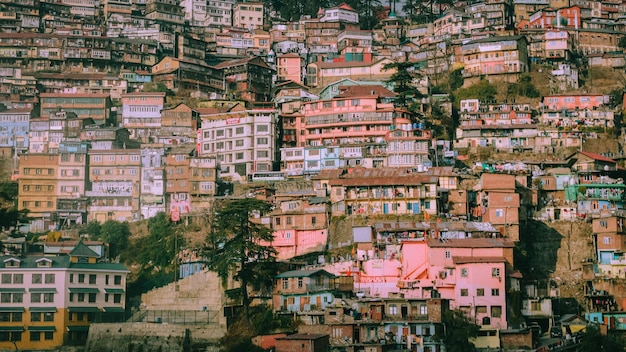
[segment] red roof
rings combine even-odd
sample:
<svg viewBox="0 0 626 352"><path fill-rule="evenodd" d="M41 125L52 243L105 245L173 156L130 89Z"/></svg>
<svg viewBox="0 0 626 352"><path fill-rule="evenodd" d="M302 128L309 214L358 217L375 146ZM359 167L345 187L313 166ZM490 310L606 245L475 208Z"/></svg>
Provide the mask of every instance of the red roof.
<svg viewBox="0 0 626 352"><path fill-rule="evenodd" d="M581 154L597 161L599 161L611 163L615 164L617 162L614 160L609 158L602 155L596 153L586 152L580 151L582 152L578 152Z"/></svg>
<svg viewBox="0 0 626 352"><path fill-rule="evenodd" d="M374 95L382 97L394 98L397 94L387 89L381 85L353 85L351 86L340 86L339 88L340 94L335 97L338 98L344 98L360 96L369 96Z"/></svg>

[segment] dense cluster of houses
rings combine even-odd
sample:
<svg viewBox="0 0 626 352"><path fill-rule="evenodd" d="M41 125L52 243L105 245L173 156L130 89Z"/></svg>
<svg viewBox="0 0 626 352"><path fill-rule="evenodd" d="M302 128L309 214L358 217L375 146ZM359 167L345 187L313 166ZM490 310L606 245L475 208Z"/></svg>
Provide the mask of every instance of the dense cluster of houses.
<svg viewBox="0 0 626 352"><path fill-rule="evenodd" d="M585 266L587 277L625 278L623 229L625 190L623 171L612 157L584 151L583 142L620 126L608 94L566 92L578 88L581 67L624 68L625 2L610 0L487 0L430 6L436 20L418 25L384 6L373 30L361 30L358 12L346 4L322 9L315 15L288 22L266 3L225 0L0 1L0 104L0 156L8 160L11 178L19 183L18 208L29 212L27 231L44 232L94 221L138 221L166 211L174 220L209 210L218 196L260 197L274 203L274 209L259 220L273 229L275 247L281 260L324 251L329 245L331 218L345 216L381 219L371 226L353 226L350 257L333 258L318 268L301 267L278 275L272 301L277 313L298 315L318 330L278 339L282 344L340 351L381 351L400 346L423 351L441 351L441 341L432 337L443 330L442 313L459 308L482 327L477 347L531 348L535 340L527 327L535 322L544 332L552 325L551 290L525 283L513 260L513 246L523 236L519 228L527 219L592 221L595 254ZM396 101L392 63L410 61L423 77L413 83L425 97L414 101L424 115L437 103L449 114L452 108L448 96L431 94L432 81L457 69L467 85L483 80L515 82L537 64L548 66L551 92L537 106L511 101L483 101L471 98L460 101L459 125L450 141L437 141L424 123ZM2 283L19 285L0 292L8 305L0 331L4 341L22 333L15 319L25 311L15 299L26 291L13 271L22 267L71 269L97 263L96 256L83 248L67 261L20 262L7 257L3 264ZM470 155L487 148L499 153L551 153L569 147L573 153L562 160L487 162L459 167L454 157ZM109 275L93 277L100 287L75 287L76 294L102 303L97 310L119 311L120 288L109 287ZM625 305L624 298L586 286L590 310L607 310ZM34 324L31 337L55 346L65 338L53 333L71 326ZM180 268L182 278L204 268L192 259ZM87 305L79 304L67 312L90 313ZM73 330L84 340L87 321ZM49 287L36 287L32 292L52 294ZM52 307L34 306L41 313L54 313ZM341 301L356 296L354 303Z"/></svg>

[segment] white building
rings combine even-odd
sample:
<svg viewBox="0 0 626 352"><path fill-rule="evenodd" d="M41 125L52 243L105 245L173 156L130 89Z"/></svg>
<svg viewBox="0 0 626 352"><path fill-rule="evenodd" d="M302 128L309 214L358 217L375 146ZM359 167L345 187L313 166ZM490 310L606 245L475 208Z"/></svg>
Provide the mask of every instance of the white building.
<svg viewBox="0 0 626 352"><path fill-rule="evenodd" d="M141 158L142 162L141 175L140 204L141 219L147 219L155 216L160 212L165 212L164 191L165 187L164 182L164 147L144 147L141 151Z"/></svg>
<svg viewBox="0 0 626 352"><path fill-rule="evenodd" d="M221 177L237 182L245 182L248 176L255 172L272 171L275 154L276 123L275 122L274 109L264 109L246 110L240 106L236 106L227 112L203 115L199 136L197 142L200 146L200 156L211 156L216 158L218 163Z"/></svg>

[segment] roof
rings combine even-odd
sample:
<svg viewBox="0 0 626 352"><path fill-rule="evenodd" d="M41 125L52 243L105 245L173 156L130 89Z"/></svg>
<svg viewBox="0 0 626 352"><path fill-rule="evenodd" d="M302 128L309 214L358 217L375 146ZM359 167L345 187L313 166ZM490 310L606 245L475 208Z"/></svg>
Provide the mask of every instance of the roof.
<svg viewBox="0 0 626 352"><path fill-rule="evenodd" d="M107 93L41 93L40 96L41 98L52 97L65 97L86 98L108 98L111 96Z"/></svg>
<svg viewBox="0 0 626 352"><path fill-rule="evenodd" d="M340 169L323 169L316 175L311 177L312 180L337 179L343 174L344 170Z"/></svg>
<svg viewBox="0 0 626 352"><path fill-rule="evenodd" d="M506 239L496 238L476 238L454 239L436 239L430 238L426 239L428 246L432 248L514 248L514 243Z"/></svg>
<svg viewBox="0 0 626 352"><path fill-rule="evenodd" d="M483 263L503 263L507 260L503 257L478 257L458 256L453 256L453 260L454 264L460 264Z"/></svg>
<svg viewBox="0 0 626 352"><path fill-rule="evenodd" d="M397 96L397 94L387 89L381 85L350 85L348 86L339 86L340 93L334 98L346 98L358 96L367 96L376 95L380 97L387 98L393 98Z"/></svg>
<svg viewBox="0 0 626 352"><path fill-rule="evenodd" d="M304 270L296 270L288 271L281 273L276 276L276 278L284 278L305 277L309 277L320 274L325 275L331 277L335 277L334 275L322 269L306 269Z"/></svg>
<svg viewBox="0 0 626 352"><path fill-rule="evenodd" d="M279 337L275 339L278 340L313 340L322 338L330 336L326 334L310 334L306 333L308 334L294 334L283 337Z"/></svg>
<svg viewBox="0 0 626 352"><path fill-rule="evenodd" d="M408 172L406 168L380 168L376 169L356 168L350 170L339 178L330 180L330 185L357 186L369 186L392 185L419 185L429 183L437 183L438 179L437 177L427 173Z"/></svg>
<svg viewBox="0 0 626 352"><path fill-rule="evenodd" d="M598 161L606 162L615 164L617 162L614 160L599 154L595 153L580 151L579 153L592 159Z"/></svg>
<svg viewBox="0 0 626 352"><path fill-rule="evenodd" d="M326 68L349 67L363 67L372 66L384 60L390 60L388 59L382 59L377 61L365 62L352 61L346 62L329 62L319 61L311 63L316 65L321 69Z"/></svg>
<svg viewBox="0 0 626 352"><path fill-rule="evenodd" d="M88 247L81 241L72 249L71 253L70 251L70 256L77 257L95 257L95 258L99 257L99 255Z"/></svg>
<svg viewBox="0 0 626 352"><path fill-rule="evenodd" d="M473 40L465 44L465 45L469 44L480 43L488 43L506 41L517 41L522 38L526 37L522 35L514 35L512 36L497 36Z"/></svg>
<svg viewBox="0 0 626 352"><path fill-rule="evenodd" d="M237 59L230 60L228 61L222 62L214 66L214 68L219 69L221 69L229 67L237 66L250 63L250 64L254 64L270 69L272 68L264 61L258 57L247 57L249 58Z"/></svg>

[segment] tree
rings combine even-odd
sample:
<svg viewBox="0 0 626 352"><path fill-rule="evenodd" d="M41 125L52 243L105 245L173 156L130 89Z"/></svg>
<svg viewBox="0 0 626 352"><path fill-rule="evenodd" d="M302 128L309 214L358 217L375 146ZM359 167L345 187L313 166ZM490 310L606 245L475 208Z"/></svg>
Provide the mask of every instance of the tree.
<svg viewBox="0 0 626 352"><path fill-rule="evenodd" d="M28 210L18 210L16 206L16 201L18 194L18 182L0 182L0 230L15 228L20 223L28 221Z"/></svg>
<svg viewBox="0 0 626 352"><path fill-rule="evenodd" d="M238 199L226 202L218 208L209 233L207 237L207 248L204 255L207 259L208 269L216 272L222 280L226 280L234 273L233 279L241 285L232 291L231 297L240 299L243 309L244 317L249 320L250 314L249 306L248 285L257 282L272 280L277 271L266 270L256 270L261 266L265 267L269 264L275 263L276 250L270 246L266 246L261 242L271 242L273 238L272 230L254 219L254 214L264 214L270 210L270 203L254 199Z"/></svg>
<svg viewBox="0 0 626 352"><path fill-rule="evenodd" d="M388 83L393 84L396 95L396 105L405 108L410 111L414 112L418 110L417 101L424 96L416 86L416 82L422 77L418 73L415 67L415 63L409 62L394 62L383 65L383 70L396 70L387 81Z"/></svg>
<svg viewBox="0 0 626 352"><path fill-rule="evenodd" d="M598 326L596 325L588 325L583 336L580 351L617 352L621 352L625 351L625 345L622 339L614 335L602 335Z"/></svg>
<svg viewBox="0 0 626 352"><path fill-rule="evenodd" d="M459 104L461 100L468 99L477 99L481 101L486 101L494 99L497 93L497 89L491 84L486 80L481 80L481 81L471 86L466 88L462 88L456 91L454 95L455 108L459 109Z"/></svg>
<svg viewBox="0 0 626 352"><path fill-rule="evenodd" d="M507 91L507 96L511 96L514 98L518 96L522 96L530 98L537 98L541 96L541 93L537 89L532 82L532 77L528 74L522 74L519 79L517 83L513 83L509 84Z"/></svg>
<svg viewBox="0 0 626 352"><path fill-rule="evenodd" d="M142 265L148 265L160 268L169 266L176 259L177 249L184 245L184 238L177 235L178 226L170 220L164 212L160 212L155 216L149 219L147 224L149 235L137 240L137 247L142 248L141 252L137 254L137 258Z"/></svg>
<svg viewBox="0 0 626 352"><path fill-rule="evenodd" d="M96 220L92 220L85 225L79 230L79 234L87 234L93 237L93 238L97 238L100 237L102 225Z"/></svg>
<svg viewBox="0 0 626 352"><path fill-rule="evenodd" d="M120 253L124 249L128 247L130 232L129 224L126 222L121 222L113 220L108 220L103 224L101 228L100 239L105 242L109 243L109 256L112 258L116 258Z"/></svg>
<svg viewBox="0 0 626 352"><path fill-rule="evenodd" d="M443 312L442 320L445 325L445 330L442 336L436 336L437 339L443 340L446 347L446 352L465 352L474 350L474 345L470 341L471 338L475 338L478 334L480 327L472 322L466 315L464 312L457 310L449 310Z"/></svg>

